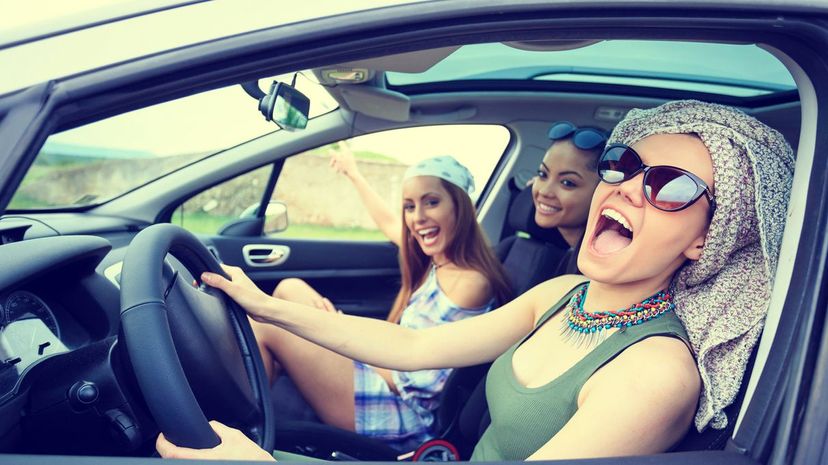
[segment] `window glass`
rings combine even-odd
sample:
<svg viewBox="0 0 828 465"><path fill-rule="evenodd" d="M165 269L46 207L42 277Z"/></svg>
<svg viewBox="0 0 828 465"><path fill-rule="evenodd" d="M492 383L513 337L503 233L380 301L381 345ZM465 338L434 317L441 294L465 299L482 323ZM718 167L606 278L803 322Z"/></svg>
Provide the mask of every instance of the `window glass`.
<svg viewBox="0 0 828 465"><path fill-rule="evenodd" d="M258 103L238 85L223 88L140 109L50 136L27 173L9 205L8 210L30 210L75 207L100 204L193 162L277 130L279 126L265 120L258 109ZM336 109L336 103L308 71L297 76L296 87L311 99L310 118ZM273 80L291 83L293 74L259 80L259 87L267 92Z"/></svg>
<svg viewBox="0 0 828 465"><path fill-rule="evenodd" d="M215 234L226 224L241 217L254 216L257 208L261 201L267 182L272 170L271 164L232 179L207 190L189 199L176 209L170 221L194 233L209 234Z"/></svg>
<svg viewBox="0 0 828 465"><path fill-rule="evenodd" d="M471 170L477 186L471 197L476 202L509 142L510 134L505 127L493 125L444 125L393 130L362 136L346 141L355 155L360 171L371 185L395 212L401 211L401 187L403 174L408 166L430 157L441 155L451 155ZM331 146L325 146L291 157L286 161L277 183L273 199L287 204L289 227L277 237L312 238L343 240L387 240L375 225L348 178L335 172L329 165Z"/></svg>

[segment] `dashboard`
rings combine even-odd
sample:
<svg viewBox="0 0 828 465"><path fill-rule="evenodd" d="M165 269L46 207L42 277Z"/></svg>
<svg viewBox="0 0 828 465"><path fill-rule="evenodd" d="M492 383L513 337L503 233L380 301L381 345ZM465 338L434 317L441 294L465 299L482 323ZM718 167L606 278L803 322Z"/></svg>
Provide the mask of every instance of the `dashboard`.
<svg viewBox="0 0 828 465"><path fill-rule="evenodd" d="M110 242L100 237L88 236L53 236L0 244L4 272L0 269L0 450L22 452L67 450L67 442L90 450L72 429L90 430L90 434L100 439L100 425L111 423L107 416L110 406L119 407L127 403L123 388L112 382L118 362L112 355L117 337L119 313L119 289L101 272L102 260L112 256ZM43 437L61 437L52 446L30 441L29 437ZM92 392L96 397L88 408L81 401ZM78 397L76 386L80 384L87 387Z"/></svg>
<svg viewBox="0 0 828 465"><path fill-rule="evenodd" d="M67 351L69 347L61 340L61 328L53 310L37 294L24 290L17 290L0 297L0 351L0 400L12 393L18 381L27 368L44 358Z"/></svg>

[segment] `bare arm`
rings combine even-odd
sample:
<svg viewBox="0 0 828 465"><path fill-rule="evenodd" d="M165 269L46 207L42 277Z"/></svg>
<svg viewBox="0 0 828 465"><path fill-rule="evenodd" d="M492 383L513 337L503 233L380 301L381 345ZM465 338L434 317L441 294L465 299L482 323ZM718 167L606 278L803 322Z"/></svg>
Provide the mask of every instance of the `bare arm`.
<svg viewBox="0 0 828 465"><path fill-rule="evenodd" d="M313 310L306 306L274 298L261 292L238 267L224 267L233 281L229 281L214 274L206 273L201 276L205 283L223 290L258 321L273 324L347 357L380 367L405 371L466 366L491 361L531 330L534 324L538 303L545 305L556 300L567 290L571 280L552 280L538 286L501 308L484 315L426 329L415 330L379 320Z"/></svg>
<svg viewBox="0 0 828 465"><path fill-rule="evenodd" d="M345 141L339 143L339 150L331 152L331 158L330 165L338 172L343 174L352 182L371 217L385 236L397 246L401 246L402 240L401 234L402 224L399 215L395 215L393 211L372 187L358 170L353 154Z"/></svg>

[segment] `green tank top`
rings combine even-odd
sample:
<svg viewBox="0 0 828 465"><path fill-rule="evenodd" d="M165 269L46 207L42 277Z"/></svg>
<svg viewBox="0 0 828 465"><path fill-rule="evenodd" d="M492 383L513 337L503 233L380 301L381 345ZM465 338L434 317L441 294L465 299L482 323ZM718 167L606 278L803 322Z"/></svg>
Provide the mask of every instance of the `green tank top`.
<svg viewBox="0 0 828 465"><path fill-rule="evenodd" d="M541 317L532 332L495 360L488 373L486 381L486 397L492 421L475 448L471 458L472 461L511 461L524 460L544 445L570 420L577 410L577 399L582 387L595 372L634 343L653 336L669 336L681 339L687 343L688 337L675 312L669 312L656 319L620 330L611 335L583 358L557 378L542 386L534 388L526 388L515 378L512 365L514 351L551 317L564 308L579 285L567 294Z"/></svg>

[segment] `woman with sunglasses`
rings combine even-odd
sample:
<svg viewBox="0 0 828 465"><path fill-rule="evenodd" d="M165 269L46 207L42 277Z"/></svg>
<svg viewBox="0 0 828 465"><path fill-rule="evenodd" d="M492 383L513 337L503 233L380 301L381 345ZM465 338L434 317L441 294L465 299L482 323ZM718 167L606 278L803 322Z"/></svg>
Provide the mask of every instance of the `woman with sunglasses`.
<svg viewBox="0 0 828 465"><path fill-rule="evenodd" d="M585 276L564 276L544 282L498 310L476 318L418 331L356 317L309 311L295 304L265 298L238 269L228 269L232 281L207 273L203 281L225 291L258 320L279 326L354 359L401 370L472 365L493 360L485 389L492 421L474 450L472 460L557 459L651 454L669 450L691 427L723 429L728 421L722 410L736 398L750 352L758 339L773 284L792 177L793 158L791 149L779 133L734 108L694 101L679 101L648 110L633 110L615 129L597 168L602 181L594 193L578 263ZM238 432L217 424L213 425L224 443L211 450L181 449L159 436L156 446L163 457L272 459Z"/></svg>

